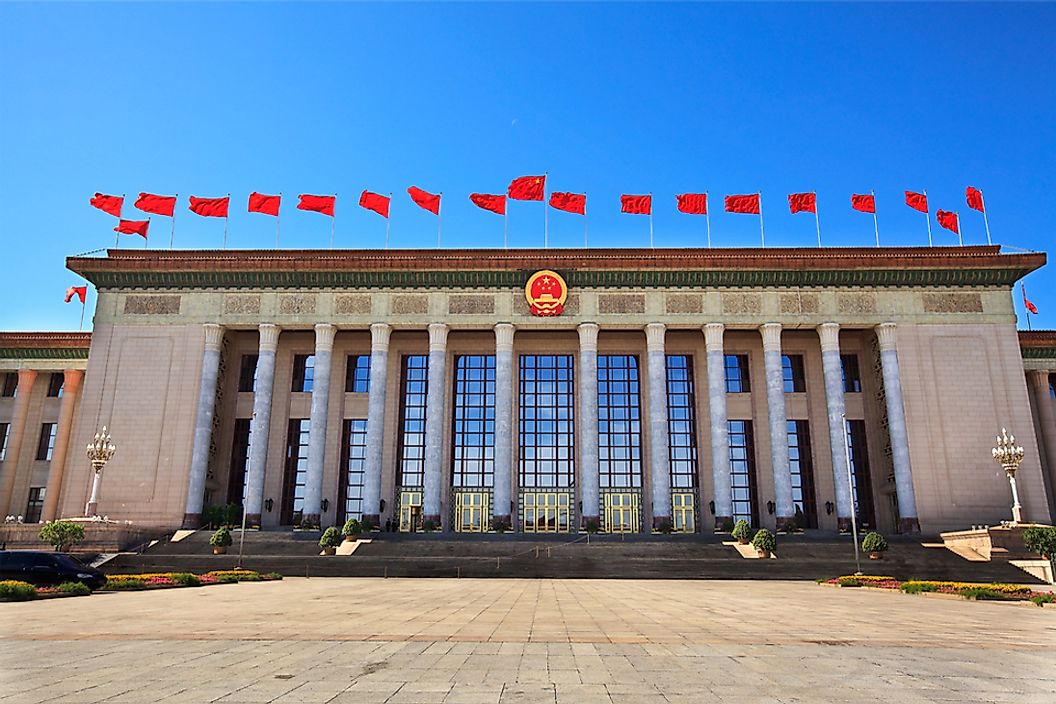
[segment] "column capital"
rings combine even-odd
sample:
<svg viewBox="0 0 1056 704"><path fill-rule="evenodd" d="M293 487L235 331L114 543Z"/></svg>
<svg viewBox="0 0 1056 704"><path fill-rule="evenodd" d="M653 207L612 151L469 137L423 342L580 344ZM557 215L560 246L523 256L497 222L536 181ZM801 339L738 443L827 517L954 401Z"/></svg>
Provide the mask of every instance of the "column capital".
<svg viewBox="0 0 1056 704"><path fill-rule="evenodd" d="M389 342L392 329L390 325L383 323L375 323L370 326L371 336L371 348L372 352L388 352Z"/></svg>
<svg viewBox="0 0 1056 704"><path fill-rule="evenodd" d="M780 352L781 346L781 339L782 325L779 323L768 323L760 326L760 331L762 338L764 351L776 351Z"/></svg>
<svg viewBox="0 0 1056 704"><path fill-rule="evenodd" d="M512 351L515 331L515 326L510 323L499 323L494 326L494 330L496 339L496 351Z"/></svg>
<svg viewBox="0 0 1056 704"><path fill-rule="evenodd" d="M224 328L220 325L213 323L205 323L203 327L205 335L205 350L219 351L221 347L224 332Z"/></svg>
<svg viewBox="0 0 1056 704"><path fill-rule="evenodd" d="M314 326L315 331L316 349L317 353L321 352L332 351L335 336L337 328L334 325L325 323L319 323Z"/></svg>
<svg viewBox="0 0 1056 704"><path fill-rule="evenodd" d="M821 343L821 348L823 352L828 352L832 351L839 352L839 325L833 322L829 322L818 325L817 329Z"/></svg>
<svg viewBox="0 0 1056 704"><path fill-rule="evenodd" d="M448 325L441 323L432 323L428 325L429 337L429 348L430 352L442 352L446 350L446 346L449 329Z"/></svg>
<svg viewBox="0 0 1056 704"><path fill-rule="evenodd" d="M599 329L598 324L591 322L585 322L578 325L577 328L579 334L581 351L597 351L597 340Z"/></svg>
<svg viewBox="0 0 1056 704"><path fill-rule="evenodd" d="M647 350L651 352L656 351L663 352L665 348L666 325L662 323L650 323L645 326L645 330L647 341Z"/></svg>
<svg viewBox="0 0 1056 704"><path fill-rule="evenodd" d="M1040 388L1047 388L1049 383L1049 375L1052 373L1048 370L1042 369L1036 369L1032 370L1027 370L1027 377Z"/></svg>
<svg viewBox="0 0 1056 704"><path fill-rule="evenodd" d="M725 326L721 323L709 323L703 326L703 331L706 343L706 347L709 352L714 351L721 352L723 349L723 337Z"/></svg>
<svg viewBox="0 0 1056 704"><path fill-rule="evenodd" d="M887 322L876 326L875 329L881 351L895 350L896 346L896 325L892 322Z"/></svg>
<svg viewBox="0 0 1056 704"><path fill-rule="evenodd" d="M264 323L259 326L259 334L260 338L259 347L259 352L276 352L281 329L278 325Z"/></svg>
<svg viewBox="0 0 1056 704"><path fill-rule="evenodd" d="M68 369L63 372L64 376L64 380L63 384L64 388L64 395L70 393L75 392L80 386L84 378L85 371L80 369Z"/></svg>

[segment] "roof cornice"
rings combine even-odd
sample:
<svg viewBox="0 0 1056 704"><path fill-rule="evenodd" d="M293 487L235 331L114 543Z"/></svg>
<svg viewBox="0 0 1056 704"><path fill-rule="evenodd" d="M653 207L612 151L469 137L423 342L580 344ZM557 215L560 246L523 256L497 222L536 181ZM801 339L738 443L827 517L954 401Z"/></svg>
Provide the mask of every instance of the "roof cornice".
<svg viewBox="0 0 1056 704"><path fill-rule="evenodd" d="M87 359L91 340L91 332L0 332L0 359Z"/></svg>

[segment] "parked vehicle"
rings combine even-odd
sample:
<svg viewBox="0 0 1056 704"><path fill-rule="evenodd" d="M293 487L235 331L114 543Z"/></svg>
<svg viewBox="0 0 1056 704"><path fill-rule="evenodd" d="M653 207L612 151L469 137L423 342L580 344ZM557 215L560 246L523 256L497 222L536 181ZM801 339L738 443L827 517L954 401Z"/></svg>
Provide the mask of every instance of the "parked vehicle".
<svg viewBox="0 0 1056 704"><path fill-rule="evenodd" d="M56 586L65 582L79 582L94 590L101 588L107 582L107 577L101 571L86 565L70 555L61 553L34 551L0 551L0 580L16 580L30 583L36 586Z"/></svg>

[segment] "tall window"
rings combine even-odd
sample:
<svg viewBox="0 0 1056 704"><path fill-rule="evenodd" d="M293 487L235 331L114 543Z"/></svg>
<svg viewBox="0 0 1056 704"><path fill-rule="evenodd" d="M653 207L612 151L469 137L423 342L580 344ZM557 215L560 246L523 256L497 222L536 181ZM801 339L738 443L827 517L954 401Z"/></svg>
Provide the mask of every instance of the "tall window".
<svg viewBox="0 0 1056 704"><path fill-rule="evenodd" d="M16 394L18 382L18 375L14 372L2 373L2 378L0 378L0 397L14 397Z"/></svg>
<svg viewBox="0 0 1056 704"><path fill-rule="evenodd" d="M425 424L428 375L428 357L424 355L405 355L402 359L401 383L400 420L397 455L399 459L397 485L401 487L424 487Z"/></svg>
<svg viewBox="0 0 1056 704"><path fill-rule="evenodd" d="M314 372L315 354L310 355L295 355L293 372L292 387L292 392L311 392L314 387Z"/></svg>
<svg viewBox="0 0 1056 704"><path fill-rule="evenodd" d="M569 488L575 486L574 445L574 392L573 357L569 355L521 355L519 365L519 466L520 486L525 489L550 488Z"/></svg>
<svg viewBox="0 0 1056 704"><path fill-rule="evenodd" d="M852 493L854 497L856 514L861 525L868 527L875 527L875 521L865 424L865 420L846 420L847 426L851 467Z"/></svg>
<svg viewBox="0 0 1056 704"><path fill-rule="evenodd" d="M495 355L462 355L455 358L454 416L453 421L453 462L452 483L455 488L480 488L493 486L495 466L494 450L495 440Z"/></svg>
<svg viewBox="0 0 1056 704"><path fill-rule="evenodd" d="M3 462L6 458L7 446L10 426L9 423L0 423L0 462Z"/></svg>
<svg viewBox="0 0 1056 704"><path fill-rule="evenodd" d="M641 488L641 431L638 364L637 357L630 355L598 355L599 477L601 489Z"/></svg>
<svg viewBox="0 0 1056 704"><path fill-rule="evenodd" d="M802 355L782 355L782 362L784 393L802 393L806 391L804 366L804 359Z"/></svg>
<svg viewBox="0 0 1056 704"><path fill-rule="evenodd" d="M30 487L24 518L25 523L38 523L40 520L45 497L45 487Z"/></svg>
<svg viewBox="0 0 1056 704"><path fill-rule="evenodd" d="M749 361L747 355L741 355L731 354L725 356L725 371L726 391L729 393L746 393L750 392Z"/></svg>
<svg viewBox="0 0 1056 704"><path fill-rule="evenodd" d="M803 528L817 528L817 522L813 470L809 426L809 422L805 420L788 420L787 425L787 435L789 450L789 463L792 485L792 496L795 507L802 513Z"/></svg>
<svg viewBox="0 0 1056 704"><path fill-rule="evenodd" d="M756 504L754 446L751 420L728 420L728 428L733 514L734 521L743 519L756 527L758 520Z"/></svg>
<svg viewBox="0 0 1056 704"><path fill-rule="evenodd" d="M840 356L841 362L844 393L858 393L862 391L861 377L858 359L857 355L849 354Z"/></svg>
<svg viewBox="0 0 1056 704"><path fill-rule="evenodd" d="M1049 378L1049 394L1051 398L1056 399L1056 375L1050 374L1048 378Z"/></svg>
<svg viewBox="0 0 1056 704"><path fill-rule="evenodd" d="M351 355L347 357L345 391L355 393L365 393L369 392L370 367L370 355Z"/></svg>
<svg viewBox="0 0 1056 704"><path fill-rule="evenodd" d="M241 357L238 392L254 392L255 388L257 367L259 359L259 355L253 354L246 354Z"/></svg>
<svg viewBox="0 0 1056 704"><path fill-rule="evenodd" d="M298 525L301 521L304 503L308 456L309 433L310 419L290 419L288 428L282 511L279 521L284 525Z"/></svg>
<svg viewBox="0 0 1056 704"><path fill-rule="evenodd" d="M698 484L697 465L697 451L695 427L694 385L692 367L692 357L685 355L667 355L666 360L666 374L668 409L669 452L672 489L689 489L696 488Z"/></svg>
<svg viewBox="0 0 1056 704"><path fill-rule="evenodd" d="M64 384L64 373L60 372L50 373L47 396L53 398L57 398L62 396Z"/></svg>
<svg viewBox="0 0 1056 704"><path fill-rule="evenodd" d="M343 431L342 450L342 465L344 469L344 480L342 484L340 501L343 512L343 519L361 518L363 511L363 494L365 471L366 437L367 419L345 419Z"/></svg>
<svg viewBox="0 0 1056 704"><path fill-rule="evenodd" d="M249 458L251 433L251 418L239 418L235 420L233 444L229 472L229 477L227 497L227 502L242 505L245 497L245 481Z"/></svg>
<svg viewBox="0 0 1056 704"><path fill-rule="evenodd" d="M57 423L44 423L41 427L41 432L36 456L36 460L43 461L50 461L52 458L54 447Z"/></svg>

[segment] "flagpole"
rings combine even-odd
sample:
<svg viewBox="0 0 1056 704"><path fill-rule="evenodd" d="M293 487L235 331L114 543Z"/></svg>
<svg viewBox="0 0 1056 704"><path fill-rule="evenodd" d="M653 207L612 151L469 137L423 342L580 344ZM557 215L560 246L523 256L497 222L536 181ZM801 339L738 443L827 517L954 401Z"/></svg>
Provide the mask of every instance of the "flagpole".
<svg viewBox="0 0 1056 704"><path fill-rule="evenodd" d="M174 206L173 210L173 214L171 219L170 234L170 250L174 248L174 225L175 221L176 207ZM179 193L178 192L175 196L178 202Z"/></svg>
<svg viewBox="0 0 1056 704"><path fill-rule="evenodd" d="M987 215L985 205L985 200L981 191L980 192L980 203L982 206L982 210L984 218L984 224L986 231L987 236L987 240L988 246L992 244L991 236L989 228Z"/></svg>
<svg viewBox="0 0 1056 704"><path fill-rule="evenodd" d="M876 245L879 249L880 245L876 212L875 199L875 191L871 190L871 195L873 198L873 210L874 228L876 239Z"/></svg>
<svg viewBox="0 0 1056 704"><path fill-rule="evenodd" d="M1030 318L1030 311L1026 304L1027 302L1027 298L1025 292L1025 283L1021 282L1021 289L1022 295L1024 302L1024 308L1025 316L1028 327L1028 331L1031 331L1032 329Z"/></svg>
<svg viewBox="0 0 1056 704"><path fill-rule="evenodd" d="M654 248L654 241L653 220L651 198L651 192L649 192L649 245L651 249Z"/></svg>
<svg viewBox="0 0 1056 704"><path fill-rule="evenodd" d="M932 232L930 224L930 205L926 207L925 213L928 231L929 243L929 247L933 247L933 241ZM923 192L925 197L925 201L927 201L927 193L926 188Z"/></svg>
<svg viewBox="0 0 1056 704"><path fill-rule="evenodd" d="M389 248L390 231L391 219L391 211L390 214L386 216L386 226L385 245L385 249ZM389 198L389 203L391 207L391 200L392 194L390 191Z"/></svg>
<svg viewBox="0 0 1056 704"><path fill-rule="evenodd" d="M814 210L816 221L817 234L818 240L818 245L820 249L822 245L820 230L820 221L818 212L818 208L816 194L816 190L814 193L815 199L814 206Z"/></svg>
<svg viewBox="0 0 1056 704"><path fill-rule="evenodd" d="M280 215L277 211L276 216L276 249L280 249ZM280 203L281 203L282 192L279 193Z"/></svg>
<svg viewBox="0 0 1056 704"><path fill-rule="evenodd" d="M544 249L548 248L548 211L549 207L547 197L547 190L548 172L544 172L544 191L543 195L544 219Z"/></svg>
<svg viewBox="0 0 1056 704"><path fill-rule="evenodd" d="M146 249L148 248L149 240L149 235L144 237L144 248ZM149 234L149 224L151 220L151 219L148 215L148 225L147 230ZM174 215L175 213L175 208L174 210Z"/></svg>
<svg viewBox="0 0 1056 704"><path fill-rule="evenodd" d="M765 235L763 223L763 219L761 199L761 192L762 191L758 192L759 202L760 227L761 235L761 244L764 249L765 247Z"/></svg>
<svg viewBox="0 0 1056 704"><path fill-rule="evenodd" d="M334 249L334 238L336 214L336 192L334 195L335 199L335 203L334 214L331 215L331 228L330 249Z"/></svg>
<svg viewBox="0 0 1056 704"><path fill-rule="evenodd" d="M225 214L225 222L223 240L223 248L226 250L227 246L228 220L230 219ZM228 206L230 199L230 192L227 196L228 200Z"/></svg>
<svg viewBox="0 0 1056 704"><path fill-rule="evenodd" d="M442 245L442 192L439 192L440 198L438 205L438 239L437 244L438 250Z"/></svg>
<svg viewBox="0 0 1056 704"><path fill-rule="evenodd" d="M122 218L121 214L123 211L123 207L124 201L128 194L124 193L122 195L122 204L118 214L119 222L119 226ZM119 248L119 241L120 233L115 231L115 248Z"/></svg>
<svg viewBox="0 0 1056 704"><path fill-rule="evenodd" d="M87 292L86 293L85 300L82 300L82 311L80 316L79 331L83 331L83 324L85 312Z"/></svg>
<svg viewBox="0 0 1056 704"><path fill-rule="evenodd" d="M709 249L712 246L710 230L710 214L709 209L707 203L708 197L708 193L709 192L705 191L705 214L706 218L707 238L707 245Z"/></svg>
<svg viewBox="0 0 1056 704"><path fill-rule="evenodd" d="M584 193L584 210L583 214L584 220L584 248L589 248L588 233L588 228L586 206L586 193Z"/></svg>
<svg viewBox="0 0 1056 704"><path fill-rule="evenodd" d="M959 242L959 246L963 246L963 238L959 221L959 214L955 214L955 218L957 226L957 231Z"/></svg>
<svg viewBox="0 0 1056 704"><path fill-rule="evenodd" d="M504 208L503 212L504 220L504 249L508 249L508 208L506 203L504 201Z"/></svg>

